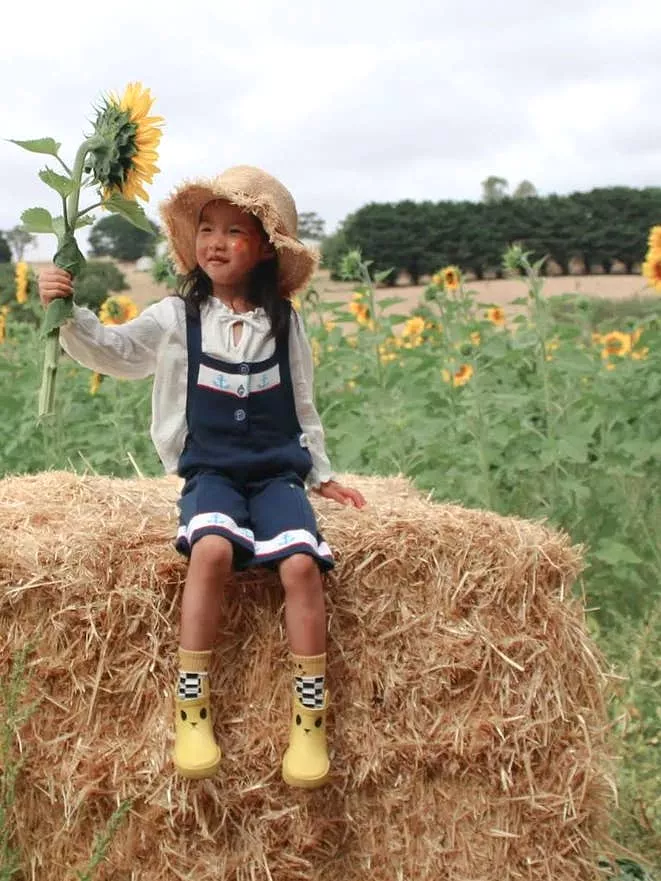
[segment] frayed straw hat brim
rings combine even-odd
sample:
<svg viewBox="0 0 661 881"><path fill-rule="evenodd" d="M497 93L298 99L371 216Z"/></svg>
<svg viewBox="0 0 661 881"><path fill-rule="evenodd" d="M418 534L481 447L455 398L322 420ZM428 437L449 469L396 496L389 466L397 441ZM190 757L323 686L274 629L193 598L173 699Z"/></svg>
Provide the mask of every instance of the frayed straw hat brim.
<svg viewBox="0 0 661 881"><path fill-rule="evenodd" d="M308 284L318 264L318 255L296 238L297 224L296 208L292 196L279 181L261 170L246 165L230 169L215 178L185 181L159 208L165 226L170 255L179 273L186 274L196 267L195 240L201 211L208 202L218 199L224 199L255 215L260 221L277 254L278 262L279 291L284 296L290 296Z"/></svg>

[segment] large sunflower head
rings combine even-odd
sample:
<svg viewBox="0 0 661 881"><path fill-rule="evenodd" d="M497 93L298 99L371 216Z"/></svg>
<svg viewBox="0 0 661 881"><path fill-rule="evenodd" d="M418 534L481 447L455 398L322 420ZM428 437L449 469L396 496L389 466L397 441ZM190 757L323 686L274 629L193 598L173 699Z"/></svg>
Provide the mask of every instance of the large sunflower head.
<svg viewBox="0 0 661 881"><path fill-rule="evenodd" d="M642 270L643 274L652 288L661 292L661 248L657 249L652 249L648 252L647 257L643 265Z"/></svg>
<svg viewBox="0 0 661 881"><path fill-rule="evenodd" d="M102 187L106 198L118 191L125 199L132 200L138 197L148 202L149 197L142 184L153 182L154 174L158 173L158 148L162 134L161 127L164 118L149 115L154 100L149 89L145 89L141 83L130 83L121 98L111 93L104 101L97 114L86 169Z"/></svg>
<svg viewBox="0 0 661 881"><path fill-rule="evenodd" d="M650 230L648 242L649 248L650 251L661 250L661 225L655 225Z"/></svg>

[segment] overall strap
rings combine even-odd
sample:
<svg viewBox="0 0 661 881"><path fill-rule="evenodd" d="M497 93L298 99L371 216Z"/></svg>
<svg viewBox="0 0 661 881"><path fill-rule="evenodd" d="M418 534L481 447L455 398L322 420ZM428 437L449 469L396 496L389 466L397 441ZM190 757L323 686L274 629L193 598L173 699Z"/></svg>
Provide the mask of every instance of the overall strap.
<svg viewBox="0 0 661 881"><path fill-rule="evenodd" d="M197 383L202 348L201 325L201 321L199 313L195 316L190 314L187 307L185 311L186 323L186 336L188 361L187 378L187 392L186 411L187 421L190 425L190 406Z"/></svg>

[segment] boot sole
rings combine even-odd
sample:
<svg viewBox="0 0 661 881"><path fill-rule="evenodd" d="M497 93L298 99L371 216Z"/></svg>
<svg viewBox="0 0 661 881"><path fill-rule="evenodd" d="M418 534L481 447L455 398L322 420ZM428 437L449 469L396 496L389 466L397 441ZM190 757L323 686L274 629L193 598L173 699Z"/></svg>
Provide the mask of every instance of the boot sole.
<svg viewBox="0 0 661 881"><path fill-rule="evenodd" d="M318 788L326 784L330 777L330 769L320 776L312 778L299 778L289 775L283 767L282 772L282 777L285 783L291 787L307 789L313 789Z"/></svg>
<svg viewBox="0 0 661 881"><path fill-rule="evenodd" d="M214 776L220 767L221 761L221 756L219 755L217 760L211 764L192 768L185 767L180 765L173 758L173 763L176 770L179 775L188 779L201 779Z"/></svg>

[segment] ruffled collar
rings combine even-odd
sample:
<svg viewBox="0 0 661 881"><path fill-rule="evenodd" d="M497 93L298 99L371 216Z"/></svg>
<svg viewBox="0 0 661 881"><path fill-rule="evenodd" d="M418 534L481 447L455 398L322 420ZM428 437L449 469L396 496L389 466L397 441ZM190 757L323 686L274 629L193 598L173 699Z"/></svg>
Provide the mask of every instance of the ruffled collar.
<svg viewBox="0 0 661 881"><path fill-rule="evenodd" d="M268 317L262 306L246 312L237 312L232 309L222 301L215 297L209 297L205 302L205 306L209 311L213 311L217 317L232 322L241 321L258 326L264 324L268 324Z"/></svg>

